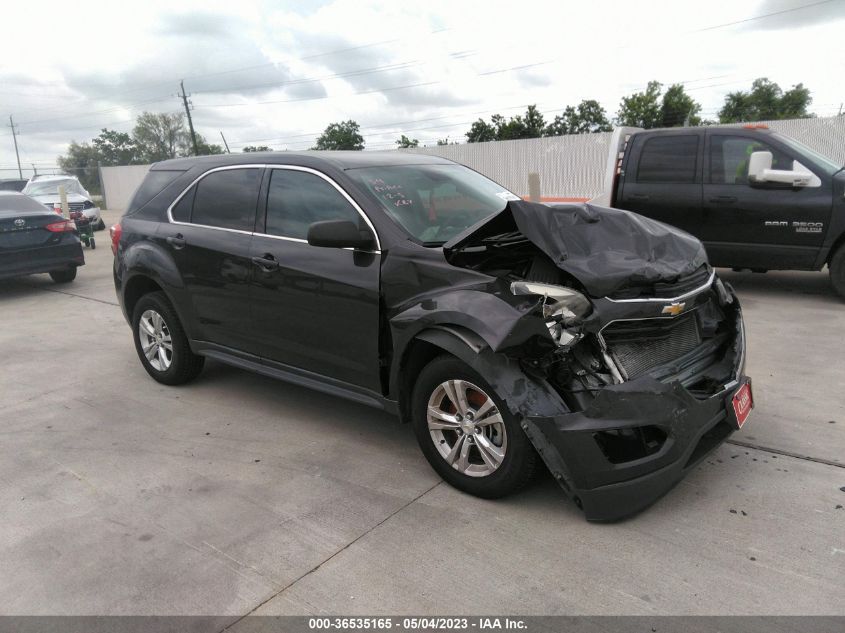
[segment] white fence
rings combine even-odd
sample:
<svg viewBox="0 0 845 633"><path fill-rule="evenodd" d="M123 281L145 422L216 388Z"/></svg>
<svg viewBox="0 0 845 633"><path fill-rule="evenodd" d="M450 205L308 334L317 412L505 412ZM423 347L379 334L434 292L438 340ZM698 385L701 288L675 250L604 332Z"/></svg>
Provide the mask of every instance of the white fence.
<svg viewBox="0 0 845 633"><path fill-rule="evenodd" d="M547 199L590 199L602 192L604 173L611 133L599 133L518 140L441 146L400 150L444 157L466 165L484 174L517 194L528 195L528 173L539 173L542 196ZM770 128L796 139L839 164L845 164L845 116L837 117L786 120L766 122ZM146 174L150 166L103 167L103 185L108 209L121 211L125 209L131 196Z"/></svg>

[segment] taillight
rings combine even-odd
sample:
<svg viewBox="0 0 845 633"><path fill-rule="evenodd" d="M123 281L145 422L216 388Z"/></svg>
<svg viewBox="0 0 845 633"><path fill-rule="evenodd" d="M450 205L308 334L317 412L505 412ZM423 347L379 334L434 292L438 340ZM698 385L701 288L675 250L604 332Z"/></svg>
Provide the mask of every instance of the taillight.
<svg viewBox="0 0 845 633"><path fill-rule="evenodd" d="M117 253L118 247L122 232L122 228L119 223L114 225L110 229L110 235L112 244L111 248L114 255L118 254Z"/></svg>
<svg viewBox="0 0 845 633"><path fill-rule="evenodd" d="M69 220L64 220L48 224L44 228L49 231L57 233L62 232L71 232L76 230L75 223Z"/></svg>

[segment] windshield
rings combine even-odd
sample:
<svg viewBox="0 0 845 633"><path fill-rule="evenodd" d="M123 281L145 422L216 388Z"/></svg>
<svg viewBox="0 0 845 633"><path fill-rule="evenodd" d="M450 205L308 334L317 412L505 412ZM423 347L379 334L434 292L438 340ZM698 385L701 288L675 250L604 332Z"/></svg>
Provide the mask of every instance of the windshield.
<svg viewBox="0 0 845 633"><path fill-rule="evenodd" d="M811 159L816 166L824 170L828 175L832 175L836 172L840 170L841 166L829 158L824 156L800 142L792 138L778 134L774 134L778 140L790 147L794 151Z"/></svg>
<svg viewBox="0 0 845 633"><path fill-rule="evenodd" d="M412 165L377 167L353 169L346 172L356 181L382 206L389 216L414 238L428 246L440 245L481 220L503 210L508 200L518 200L518 197L492 181L463 165Z"/></svg>
<svg viewBox="0 0 845 633"><path fill-rule="evenodd" d="M30 181L24 189L24 192L28 195L58 195L58 190L59 186L64 186L67 194L79 194L87 196L87 192L83 189L77 180L71 178L70 179L43 181Z"/></svg>

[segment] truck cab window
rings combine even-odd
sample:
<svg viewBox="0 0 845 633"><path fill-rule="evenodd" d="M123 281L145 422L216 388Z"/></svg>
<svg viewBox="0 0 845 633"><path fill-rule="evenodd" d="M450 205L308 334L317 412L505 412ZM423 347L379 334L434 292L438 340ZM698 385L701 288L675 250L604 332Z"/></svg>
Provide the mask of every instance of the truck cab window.
<svg viewBox="0 0 845 633"><path fill-rule="evenodd" d="M747 185L749 161L751 154L758 151L767 151L772 153L773 158L772 169L779 170L793 170L793 159L783 152L758 139L742 136L712 135L710 149L710 184L730 184Z"/></svg>
<svg viewBox="0 0 845 633"><path fill-rule="evenodd" d="M683 183L690 184L695 182L697 170L698 147L699 139L697 135L674 135L652 137L646 141L641 152L637 174L637 183Z"/></svg>

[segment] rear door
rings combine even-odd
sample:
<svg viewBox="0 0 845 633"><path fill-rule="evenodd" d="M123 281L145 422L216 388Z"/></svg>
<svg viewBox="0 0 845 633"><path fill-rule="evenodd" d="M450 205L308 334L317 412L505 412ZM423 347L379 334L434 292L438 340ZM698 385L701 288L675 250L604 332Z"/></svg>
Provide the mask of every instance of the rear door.
<svg viewBox="0 0 845 633"><path fill-rule="evenodd" d="M818 180L810 186L795 188L788 184L770 183L750 184L748 180L748 163L751 152L768 151L773 155L773 170L793 170L796 159L804 171L812 171L813 167L807 160L802 164L792 150L760 132L716 130L708 132L706 174L704 188L704 221L700 237L705 243L711 261L714 265L768 269L809 269L813 267L824 238L832 207L831 181L824 173L817 173Z"/></svg>
<svg viewBox="0 0 845 633"><path fill-rule="evenodd" d="M196 339L213 343L235 350L244 351L253 346L248 307L249 278L251 271L250 250L256 215L256 208L263 167L259 166L221 168L207 172L178 199L170 209L171 222L160 226L156 237L172 253L191 302L194 320L193 334Z"/></svg>
<svg viewBox="0 0 845 633"><path fill-rule="evenodd" d="M702 163L704 139L702 130L684 130L646 134L634 136L615 206L673 225L698 236L701 230L702 176Z"/></svg>
<svg viewBox="0 0 845 633"><path fill-rule="evenodd" d="M252 328L258 338L258 351L267 363L291 366L373 391L381 392L379 365L379 287L380 253L349 249L316 247L307 243L307 231L311 223L326 220L349 220L366 229L368 223L363 212L339 186L322 173L306 168L290 166L268 166L262 196L266 212L266 222L260 222L252 247L253 264L251 282Z"/></svg>

